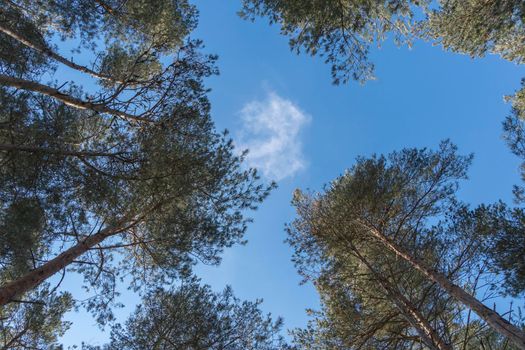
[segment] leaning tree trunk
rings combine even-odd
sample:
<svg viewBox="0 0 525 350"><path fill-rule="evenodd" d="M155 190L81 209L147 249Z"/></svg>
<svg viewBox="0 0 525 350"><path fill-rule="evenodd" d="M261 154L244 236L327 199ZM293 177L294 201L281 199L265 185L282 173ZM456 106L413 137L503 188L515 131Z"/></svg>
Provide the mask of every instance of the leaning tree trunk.
<svg viewBox="0 0 525 350"><path fill-rule="evenodd" d="M360 222L370 232L372 236L383 244L387 248L398 256L405 260L429 279L439 285L452 296L473 311L497 332L506 337L516 345L520 350L525 350L525 332L506 320L499 314L485 305L460 287L449 281L447 277L442 273L430 268L421 260L414 257L393 241L374 228L372 228L365 224Z"/></svg>
<svg viewBox="0 0 525 350"><path fill-rule="evenodd" d="M106 228L86 238L36 269L32 270L23 276L15 280L8 283L0 288L0 306L4 305L36 287L48 278L65 268L77 258L86 252L91 248L100 243L109 237L115 235L124 231L138 223L138 220L131 220L127 217L122 219L116 224Z"/></svg>
<svg viewBox="0 0 525 350"><path fill-rule="evenodd" d="M374 276L374 277L390 297L394 304L413 327L414 327L424 343L432 350L452 350L452 347L443 340L429 322L413 304L409 300L393 287L391 283L386 280L359 252L352 243L352 248L357 256L367 267Z"/></svg>

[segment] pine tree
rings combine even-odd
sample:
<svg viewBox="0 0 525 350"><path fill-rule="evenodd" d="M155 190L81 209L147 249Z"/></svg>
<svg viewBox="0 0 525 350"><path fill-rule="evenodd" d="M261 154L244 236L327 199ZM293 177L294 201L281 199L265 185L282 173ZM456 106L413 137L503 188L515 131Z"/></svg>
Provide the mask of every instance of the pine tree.
<svg viewBox="0 0 525 350"><path fill-rule="evenodd" d="M219 293L212 292L209 286L200 286L195 279L184 280L179 288L170 290L158 289L149 292L135 311L123 325L117 324L112 329L110 342L101 348L97 347L85 346L86 349L120 349L124 350L133 349L182 349L195 350L199 349L220 350L278 350L287 348L279 333L282 323L280 319L273 321L269 315L264 315L259 307L261 301L251 302L241 301L234 296L230 287Z"/></svg>
<svg viewBox="0 0 525 350"><path fill-rule="evenodd" d="M348 338L351 343L365 341L364 345L389 343L390 328L400 316L404 319L405 329L396 330L402 348L414 333L427 348L450 348L459 343L464 344L470 340L465 328L472 323L466 313L474 313L496 333L507 338L519 349L525 348L525 333L519 325L514 325L476 298L480 282L494 280L495 265L494 256L487 247L491 244L485 237L496 237L494 227L487 224L480 214L483 207L473 211L454 197L459 180L465 177L471 157L457 156L455 147L448 142L444 142L438 151L408 149L385 156L375 156L368 159L360 158L349 171L331 183L325 193L308 195L298 191L293 200L298 212L298 218L289 228L290 242L295 249L295 260L301 273L323 287L319 290L325 301L325 313L333 324L340 323L353 336ZM337 296L347 295L347 306L334 309L332 292L326 293L324 281L328 281ZM343 314L353 312L357 321L346 323ZM495 291L506 287L492 283ZM367 337L368 331L374 331Z"/></svg>

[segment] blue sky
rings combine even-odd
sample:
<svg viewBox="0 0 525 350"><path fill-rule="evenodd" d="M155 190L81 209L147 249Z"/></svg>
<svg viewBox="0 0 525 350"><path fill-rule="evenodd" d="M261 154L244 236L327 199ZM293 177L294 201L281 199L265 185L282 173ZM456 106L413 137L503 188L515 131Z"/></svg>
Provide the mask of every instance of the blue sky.
<svg viewBox="0 0 525 350"><path fill-rule="evenodd" d="M468 179L462 186L460 195L463 200L474 204L502 199L510 202L512 185L519 182L518 170L519 160L510 153L501 137L501 123L511 107L502 100L504 95L512 94L525 74L525 69L494 56L474 60L466 56L442 51L440 47L417 41L413 48L397 47L391 42L384 43L380 49L373 49L371 57L376 66L376 80L363 85L352 82L344 86L332 86L329 68L321 59L291 53L286 38L281 36L276 26L269 27L264 19L251 24L236 17L241 1L220 1L200 0L195 2L200 10L200 26L191 36L205 40L206 52L219 54L220 75L209 79L212 113L219 129L229 129L238 146L253 147L249 160L250 164L258 166L267 177L277 179L279 187L253 216L255 220L247 232L248 245L227 249L220 267L199 266L195 272L216 290L222 290L226 284L232 285L237 296L244 299L264 298L262 309L284 318L287 329L306 324L305 308L317 306L318 298L311 285L299 286L300 280L290 260L292 252L285 242L284 224L291 221L295 215L290 204L292 191L297 188L317 190L351 166L356 156L390 152L405 147L436 147L440 140L449 138L459 146L460 152L476 154ZM64 345L79 344L82 340L100 344L108 338L87 314L78 313L67 315L75 324L64 338ZM118 311L121 321L133 308L137 298L124 292L122 300L128 307Z"/></svg>

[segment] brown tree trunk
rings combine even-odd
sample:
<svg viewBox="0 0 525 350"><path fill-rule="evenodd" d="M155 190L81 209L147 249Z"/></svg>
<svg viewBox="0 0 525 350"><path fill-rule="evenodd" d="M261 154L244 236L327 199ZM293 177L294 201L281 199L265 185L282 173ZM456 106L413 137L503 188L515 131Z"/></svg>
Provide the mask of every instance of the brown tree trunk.
<svg viewBox="0 0 525 350"><path fill-rule="evenodd" d="M95 2L101 6L106 12L112 15L116 14L115 13L115 12L112 7L111 7L103 1L101 0L95 0Z"/></svg>
<svg viewBox="0 0 525 350"><path fill-rule="evenodd" d="M116 224L101 230L97 233L86 238L36 269L29 272L23 276L13 281L6 284L0 288L0 306L4 305L10 302L15 298L31 290L36 287L48 278L65 268L77 258L94 246L100 243L106 238L117 234L124 231L138 223L138 219L129 219L129 217L125 217Z"/></svg>
<svg viewBox="0 0 525 350"><path fill-rule="evenodd" d="M452 296L473 311L497 332L510 340L520 349L525 350L525 332L512 324L506 320L495 311L489 308L458 286L449 281L445 275L428 267L423 261L414 257L401 247L377 230L361 222L361 225L365 226L373 236L387 248L397 255L405 260L424 275L432 281L438 284Z"/></svg>
<svg viewBox="0 0 525 350"><path fill-rule="evenodd" d="M11 77L6 75L0 74L0 84L38 93L52 97L72 107L83 110L90 110L101 113L105 113L118 116L124 119L136 122L141 122L154 123L150 119L134 115L115 109L109 107L103 103L94 103L82 100L60 92L59 90L39 83L22 79Z"/></svg>

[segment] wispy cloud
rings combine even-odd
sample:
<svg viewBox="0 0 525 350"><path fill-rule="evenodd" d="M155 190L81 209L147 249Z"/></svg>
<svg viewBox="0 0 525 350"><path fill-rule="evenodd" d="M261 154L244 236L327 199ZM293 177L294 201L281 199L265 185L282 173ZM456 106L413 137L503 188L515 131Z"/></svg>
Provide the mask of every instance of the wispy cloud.
<svg viewBox="0 0 525 350"><path fill-rule="evenodd" d="M270 92L264 101L255 100L247 103L240 112L242 123L242 127L238 135L238 146L242 149L250 149L247 158L248 165L257 168L267 177L277 181L290 177L306 167L307 163L302 152L302 146L300 138L300 131L310 122L311 117L304 112L295 104L289 100L281 97L274 92Z"/></svg>

